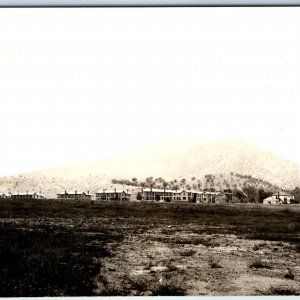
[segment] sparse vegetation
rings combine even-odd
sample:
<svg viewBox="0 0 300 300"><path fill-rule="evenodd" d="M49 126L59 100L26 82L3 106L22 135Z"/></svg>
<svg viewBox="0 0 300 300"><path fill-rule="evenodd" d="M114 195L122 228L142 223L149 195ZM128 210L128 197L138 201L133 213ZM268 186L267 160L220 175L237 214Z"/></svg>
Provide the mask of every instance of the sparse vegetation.
<svg viewBox="0 0 300 300"><path fill-rule="evenodd" d="M182 250L180 253L181 256L192 256L197 252L195 250L191 249L184 249L186 250Z"/></svg>
<svg viewBox="0 0 300 300"><path fill-rule="evenodd" d="M256 260L250 264L249 267L250 268L254 268L258 269L260 268L267 269L271 269L271 267L268 263L261 260Z"/></svg>
<svg viewBox="0 0 300 300"><path fill-rule="evenodd" d="M295 290L294 288L283 286L271 286L266 294L268 295L279 296L287 296L300 295L300 293Z"/></svg>
<svg viewBox="0 0 300 300"><path fill-rule="evenodd" d="M262 249L266 248L267 244L265 243L262 243L254 245L252 249L254 250L252 251L258 251Z"/></svg>
<svg viewBox="0 0 300 300"><path fill-rule="evenodd" d="M199 205L167 203L114 202L90 201L60 201L46 200L40 201L32 200L24 201L2 200L0 204L0 240L1 244L0 259L1 283L0 296L63 296L94 295L181 295L190 293L184 283L190 281L190 271L201 281L211 279L203 268L208 260L209 272L217 272L222 280L227 276L229 262L240 258L234 254L238 251L234 246L224 261L219 262L220 252L227 245L231 245L230 240L240 238L250 242L248 250L254 249L271 251L275 246L281 249L271 254L275 256L290 251L297 255L296 249L300 242L299 237L300 220L298 208L290 206L288 214L283 207L264 207L255 204ZM255 272L254 268L270 268L270 264L258 261L260 254L249 250L252 263L244 264L249 273ZM127 266L129 260L137 264L139 273L131 275L132 265ZM158 247L156 251L148 254L150 247ZM123 264L127 272L117 268ZM185 269L185 264L197 261ZM284 275L285 268L281 274L281 280L285 280ZM293 281L289 280L291 284L296 283L298 274ZM264 240L260 244L252 239ZM114 261L117 252L119 258ZM111 263L106 265L107 259Z"/></svg>
<svg viewBox="0 0 300 300"><path fill-rule="evenodd" d="M35 230L30 230L30 228L23 228L13 229L6 226L1 226L0 231L0 240L1 244L0 257L1 297L48 296L58 296L93 295L94 284L90 279L100 271L101 265L93 261L93 256L106 256L111 254L100 244L93 244L93 239L83 235L79 235L72 231L58 228L51 230L47 230L47 228L35 228Z"/></svg>
<svg viewBox="0 0 300 300"><path fill-rule="evenodd" d="M185 290L180 286L182 285L177 285L173 283L167 283L169 284L165 284L159 285L157 289L153 290L152 295L153 296L184 296L185 294Z"/></svg>
<svg viewBox="0 0 300 300"><path fill-rule="evenodd" d="M291 270L287 270L289 271L284 275L284 278L292 280L294 280L295 276L293 272Z"/></svg>
<svg viewBox="0 0 300 300"><path fill-rule="evenodd" d="M219 261L214 259L210 259L209 262L210 267L215 269L216 268L222 268L222 267L219 262Z"/></svg>
<svg viewBox="0 0 300 300"><path fill-rule="evenodd" d="M300 253L300 243L297 243L295 246L295 251L298 253Z"/></svg>

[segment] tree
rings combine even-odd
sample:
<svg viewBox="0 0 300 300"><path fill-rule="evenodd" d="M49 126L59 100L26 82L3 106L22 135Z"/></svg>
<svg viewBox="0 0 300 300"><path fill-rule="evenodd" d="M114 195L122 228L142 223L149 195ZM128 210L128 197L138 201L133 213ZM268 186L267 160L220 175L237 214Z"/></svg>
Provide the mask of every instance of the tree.
<svg viewBox="0 0 300 300"><path fill-rule="evenodd" d="M290 193L294 196L295 200L296 203L300 203L300 189L299 187L295 187L294 190L293 189Z"/></svg>
<svg viewBox="0 0 300 300"><path fill-rule="evenodd" d="M156 180L161 183L163 183L165 181L162 177L158 177Z"/></svg>
<svg viewBox="0 0 300 300"><path fill-rule="evenodd" d="M244 201L246 198L245 192L244 194L241 190L237 189L234 189L233 192L233 197L237 198L238 200L238 202L244 202Z"/></svg>
<svg viewBox="0 0 300 300"><path fill-rule="evenodd" d="M248 201L253 203L256 202L257 202L258 198L257 200L258 193L256 188L252 186L247 185L249 186L244 186L243 188L243 192L247 195Z"/></svg>
<svg viewBox="0 0 300 300"><path fill-rule="evenodd" d="M259 188L258 193L258 202L262 203L264 199L268 198L268 197L272 196L272 193L270 192L265 191L263 188Z"/></svg>
<svg viewBox="0 0 300 300"><path fill-rule="evenodd" d="M145 181L146 181L146 185L152 188L154 186L154 182L153 177L147 177Z"/></svg>
<svg viewBox="0 0 300 300"><path fill-rule="evenodd" d="M142 200L142 193L140 192L138 192L136 198L138 200Z"/></svg>
<svg viewBox="0 0 300 300"><path fill-rule="evenodd" d="M148 177L144 180L148 183L149 182L153 182L153 177Z"/></svg>
<svg viewBox="0 0 300 300"><path fill-rule="evenodd" d="M141 182L140 185L143 189L144 188L146 187L146 183L145 182Z"/></svg>

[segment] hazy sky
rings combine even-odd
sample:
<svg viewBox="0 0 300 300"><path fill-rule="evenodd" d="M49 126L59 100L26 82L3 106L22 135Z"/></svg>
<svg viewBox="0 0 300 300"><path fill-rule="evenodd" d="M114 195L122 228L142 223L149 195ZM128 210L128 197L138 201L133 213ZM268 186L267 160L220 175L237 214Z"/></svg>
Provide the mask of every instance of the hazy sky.
<svg viewBox="0 0 300 300"><path fill-rule="evenodd" d="M0 14L0 88L1 118L0 176L52 166L57 166L81 157L96 158L140 144L176 137L193 137L212 140L241 137L294 161L300 162L299 130L300 68L300 8L211 8L83 9L1 9Z"/></svg>

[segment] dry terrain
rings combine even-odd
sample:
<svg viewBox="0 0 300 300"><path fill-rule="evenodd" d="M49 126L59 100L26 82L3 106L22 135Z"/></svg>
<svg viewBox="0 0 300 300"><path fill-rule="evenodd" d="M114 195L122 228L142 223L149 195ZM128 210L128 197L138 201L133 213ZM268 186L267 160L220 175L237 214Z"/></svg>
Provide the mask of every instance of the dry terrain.
<svg viewBox="0 0 300 300"><path fill-rule="evenodd" d="M300 295L300 205L286 206L268 206L249 204L220 205L212 204L142 203L135 202L125 203L73 202L51 200L19 201L4 200L0 201L0 296L41 296L120 295Z"/></svg>

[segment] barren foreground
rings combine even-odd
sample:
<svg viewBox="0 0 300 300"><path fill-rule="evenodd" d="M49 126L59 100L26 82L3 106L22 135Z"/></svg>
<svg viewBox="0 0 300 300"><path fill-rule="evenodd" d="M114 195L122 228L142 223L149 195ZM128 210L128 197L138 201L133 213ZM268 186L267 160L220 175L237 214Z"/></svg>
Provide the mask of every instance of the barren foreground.
<svg viewBox="0 0 300 300"><path fill-rule="evenodd" d="M0 296L34 296L127 295L300 295L300 206L270 206L238 204L232 205L212 205L161 203L128 203L64 202L53 200L17 202L4 200L0 201Z"/></svg>

